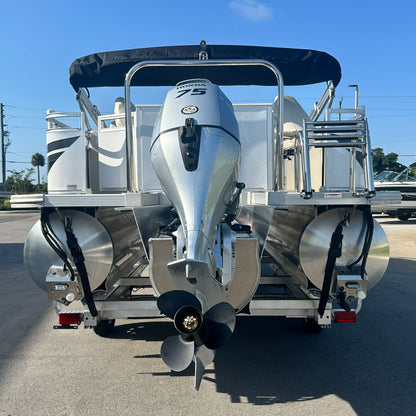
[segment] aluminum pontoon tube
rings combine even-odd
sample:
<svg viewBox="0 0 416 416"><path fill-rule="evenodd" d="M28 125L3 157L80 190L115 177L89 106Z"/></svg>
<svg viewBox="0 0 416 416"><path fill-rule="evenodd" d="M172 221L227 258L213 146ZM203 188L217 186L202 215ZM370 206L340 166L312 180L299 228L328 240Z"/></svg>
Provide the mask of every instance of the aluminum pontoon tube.
<svg viewBox="0 0 416 416"><path fill-rule="evenodd" d="M125 77L124 90L125 88L125 102L130 103L130 87L133 76L140 70L146 67L179 66L198 66L202 67L207 66L263 66L271 70L276 77L278 89L279 107L279 127L276 132L275 143L276 151L274 171L274 190L283 190L283 115L284 87L283 76L277 67L269 61L263 60L240 60L160 60L139 62L130 69ZM131 112L125 113L126 137L127 163L127 188L129 192L137 192L136 174L134 161L133 148L133 138Z"/></svg>

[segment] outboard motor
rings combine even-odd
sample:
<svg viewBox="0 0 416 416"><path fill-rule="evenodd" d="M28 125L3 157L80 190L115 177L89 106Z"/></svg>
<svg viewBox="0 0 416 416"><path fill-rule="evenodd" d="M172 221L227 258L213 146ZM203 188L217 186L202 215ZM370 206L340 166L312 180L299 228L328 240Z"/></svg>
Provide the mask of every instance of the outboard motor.
<svg viewBox="0 0 416 416"><path fill-rule="evenodd" d="M192 292L196 289L202 292L202 301L206 307L210 307L224 299L223 291L215 277L216 262L213 254L214 242L218 223L220 222L236 188L240 156L240 144L238 136L238 126L231 103L217 86L206 80L193 80L180 83L168 93L154 130L151 149L152 164L163 188L179 216L183 238L178 236L177 261L169 265L170 272L176 276L177 288ZM206 279L213 280L207 284Z"/></svg>
<svg viewBox="0 0 416 416"><path fill-rule="evenodd" d="M211 322L208 328L198 329L198 337L194 338L184 337L183 332L179 330L179 341L166 340L162 349L162 357L171 368L177 370L186 368L192 360L196 348L207 345L203 342L209 338L208 349L216 349L228 340L234 328L235 313L231 305L225 303L226 289L219 276L217 264L220 260L214 255L220 222L236 191L240 158L240 146L238 126L231 103L218 87L207 80L189 80L180 83L168 93L154 129L151 148L151 156L153 167L167 196L170 200L180 220L181 225L176 232L176 259L167 265L177 290L166 292L159 297L158 305L162 313L174 319L177 328L193 321L192 328L201 328L202 320ZM166 358L185 354L185 344L189 353L183 364L174 359L174 364ZM177 315L183 316L181 309L191 305L197 312L186 314L179 323ZM214 338L218 338L218 343L210 343ZM196 299L190 300L190 294Z"/></svg>

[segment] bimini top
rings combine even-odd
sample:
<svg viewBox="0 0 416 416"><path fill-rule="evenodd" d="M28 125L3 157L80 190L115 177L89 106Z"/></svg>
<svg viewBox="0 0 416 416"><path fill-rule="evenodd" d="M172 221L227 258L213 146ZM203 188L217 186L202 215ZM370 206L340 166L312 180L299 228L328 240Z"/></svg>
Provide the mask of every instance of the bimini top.
<svg viewBox="0 0 416 416"><path fill-rule="evenodd" d="M328 81L332 80L335 86L339 83L341 76L341 68L337 60L327 53L313 50L249 46L209 45L202 45L178 46L134 49L96 53L75 60L70 67L70 83L76 91L81 87L123 86L125 76L132 66L140 62L150 60L198 60L202 51L209 60L240 59L267 60L278 68L282 74L285 85L305 85ZM205 78L218 85L276 85L276 79L271 70L263 66L189 66L187 67L147 67L142 69L133 77L131 85L140 86L172 86L185 79L200 78Z"/></svg>

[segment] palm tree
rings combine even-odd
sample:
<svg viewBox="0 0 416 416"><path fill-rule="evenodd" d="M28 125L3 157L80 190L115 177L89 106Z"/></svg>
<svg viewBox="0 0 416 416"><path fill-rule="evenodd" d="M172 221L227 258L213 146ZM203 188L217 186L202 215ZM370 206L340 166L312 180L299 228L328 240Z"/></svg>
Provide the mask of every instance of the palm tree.
<svg viewBox="0 0 416 416"><path fill-rule="evenodd" d="M39 192L40 182L40 172L39 167L45 165L45 159L43 155L39 153L36 153L32 155L31 164L35 167L37 168L38 189L38 193Z"/></svg>

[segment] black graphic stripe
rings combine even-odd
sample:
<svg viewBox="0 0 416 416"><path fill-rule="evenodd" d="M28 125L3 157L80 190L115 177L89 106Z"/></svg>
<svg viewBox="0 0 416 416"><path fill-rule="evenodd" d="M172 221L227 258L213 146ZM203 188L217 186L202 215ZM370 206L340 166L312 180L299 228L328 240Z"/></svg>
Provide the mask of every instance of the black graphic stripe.
<svg viewBox="0 0 416 416"><path fill-rule="evenodd" d="M56 161L64 152L63 150L62 152L58 152L51 155L47 157L48 165L48 174L53 165Z"/></svg>
<svg viewBox="0 0 416 416"><path fill-rule="evenodd" d="M71 137L59 140L52 142L47 145L47 152L49 153L55 150L62 149L69 147L81 136L77 136Z"/></svg>

